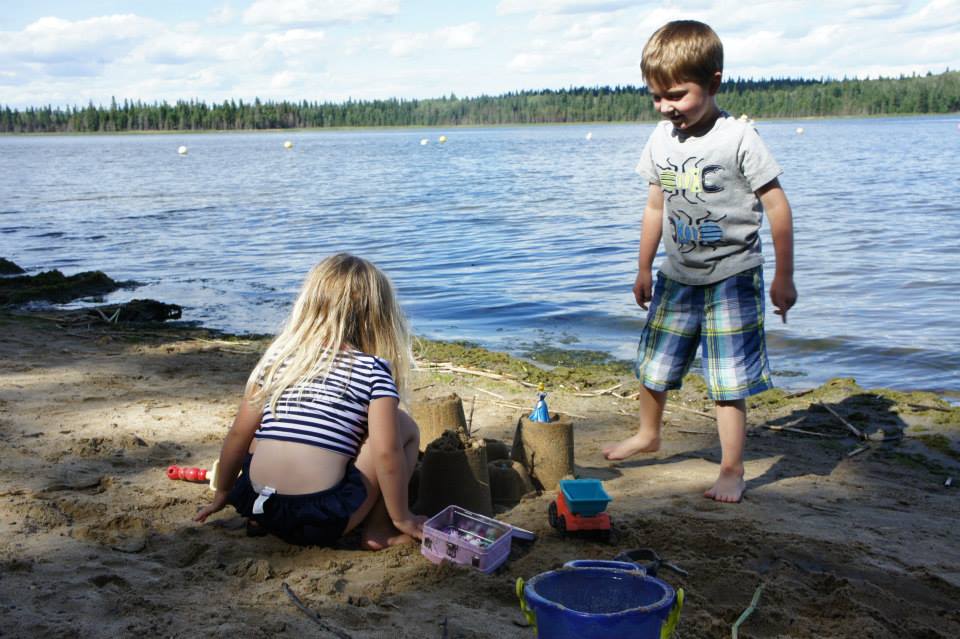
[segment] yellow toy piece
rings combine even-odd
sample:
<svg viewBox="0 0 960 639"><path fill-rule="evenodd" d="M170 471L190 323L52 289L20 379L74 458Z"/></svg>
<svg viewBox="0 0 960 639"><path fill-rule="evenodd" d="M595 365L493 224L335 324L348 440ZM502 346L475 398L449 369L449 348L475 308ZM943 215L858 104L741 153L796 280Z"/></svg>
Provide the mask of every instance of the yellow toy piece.
<svg viewBox="0 0 960 639"><path fill-rule="evenodd" d="M671 639L678 625L681 611L683 606L684 598L684 590L680 587L676 592L676 600L674 605L665 622L661 625L660 639Z"/></svg>
<svg viewBox="0 0 960 639"><path fill-rule="evenodd" d="M515 590L519 600L521 611L527 622L533 629L535 636L537 631L536 622L536 613L528 607L523 595L525 582L522 577L517 577Z"/></svg>

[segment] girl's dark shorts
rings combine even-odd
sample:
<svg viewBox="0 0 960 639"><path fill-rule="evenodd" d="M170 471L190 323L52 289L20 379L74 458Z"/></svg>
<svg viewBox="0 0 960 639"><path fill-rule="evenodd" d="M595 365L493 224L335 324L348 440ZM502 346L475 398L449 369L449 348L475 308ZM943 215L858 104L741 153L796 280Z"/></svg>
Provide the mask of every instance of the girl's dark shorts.
<svg viewBox="0 0 960 639"><path fill-rule="evenodd" d="M249 468L252 455L247 454L242 471L227 499L240 514L253 520L264 530L277 536L289 543L301 545L331 545L343 535L350 517L366 499L367 494L362 475L352 462L348 465L345 475L339 484L329 489L313 493L294 495L272 494L263 505L263 513L254 515L252 511L254 503L259 495L252 487L249 477Z"/></svg>

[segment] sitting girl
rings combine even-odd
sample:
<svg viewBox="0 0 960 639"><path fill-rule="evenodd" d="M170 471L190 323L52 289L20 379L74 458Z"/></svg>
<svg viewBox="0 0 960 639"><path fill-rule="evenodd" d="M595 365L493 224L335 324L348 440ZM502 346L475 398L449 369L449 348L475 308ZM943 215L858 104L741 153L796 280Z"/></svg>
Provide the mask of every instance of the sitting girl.
<svg viewBox="0 0 960 639"><path fill-rule="evenodd" d="M419 432L415 422L397 407L411 363L409 332L389 279L370 262L341 252L324 260L309 273L285 326L260 359L247 381L245 396L221 450L215 497L194 518L200 523L229 503L248 520L248 532L270 532L291 543L307 545L329 545L362 523L361 544L373 550L421 537L424 518L413 515L408 506L408 486L418 454Z"/></svg>

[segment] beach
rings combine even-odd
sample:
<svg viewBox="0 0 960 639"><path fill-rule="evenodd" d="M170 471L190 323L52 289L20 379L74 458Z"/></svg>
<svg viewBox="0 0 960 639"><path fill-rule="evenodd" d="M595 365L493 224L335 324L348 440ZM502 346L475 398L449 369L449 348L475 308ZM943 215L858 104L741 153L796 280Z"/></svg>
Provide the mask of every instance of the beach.
<svg viewBox="0 0 960 639"><path fill-rule="evenodd" d="M0 637L245 637L306 636L480 638L534 636L520 612L513 584L578 558L611 558L622 550L651 547L689 574L661 570L660 577L686 595L677 638L724 637L763 584L757 608L739 627L739 637L885 637L948 638L960 636L960 547L957 543L960 412L935 394L863 389L847 378L800 392L771 391L750 399L745 501L736 505L719 504L701 496L716 476L720 450L710 404L698 379L670 395L661 452L617 463L606 462L600 448L637 428L636 381L622 371L571 366L546 375L549 409L571 416L574 425L576 474L605 482L613 528L610 542L562 535L548 524L547 508L555 492L531 493L495 517L537 533L535 542L515 542L506 564L488 576L468 568L431 564L414 544L373 552L359 550L354 535L333 548L299 548L270 537L248 537L242 520L229 508L199 526L190 519L212 494L205 485L167 479L168 465L211 467L234 414L247 376L267 342L262 338L233 337L200 329L69 322L52 313L0 314L0 436ZM421 345L412 401L458 393L463 399L475 435L510 442L518 419L537 401L533 384L545 373L508 356L455 346ZM296 607L291 592L313 616Z"/></svg>

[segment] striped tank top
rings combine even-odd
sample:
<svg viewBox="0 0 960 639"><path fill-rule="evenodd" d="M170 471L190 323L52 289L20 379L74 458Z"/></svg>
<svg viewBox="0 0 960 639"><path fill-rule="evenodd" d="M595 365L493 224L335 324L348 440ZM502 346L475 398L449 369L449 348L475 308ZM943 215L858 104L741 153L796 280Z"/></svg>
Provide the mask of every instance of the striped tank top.
<svg viewBox="0 0 960 639"><path fill-rule="evenodd" d="M368 409L371 401L384 397L400 398L388 363L384 359L358 351L348 351L348 357L339 357L326 378L316 378L305 384L293 386L285 390L278 401L276 415L270 408L269 401L265 402L260 426L254 438L297 442L320 447L355 459L368 431Z"/></svg>

